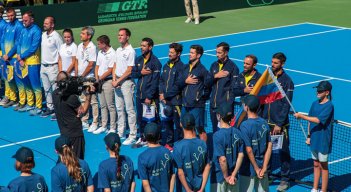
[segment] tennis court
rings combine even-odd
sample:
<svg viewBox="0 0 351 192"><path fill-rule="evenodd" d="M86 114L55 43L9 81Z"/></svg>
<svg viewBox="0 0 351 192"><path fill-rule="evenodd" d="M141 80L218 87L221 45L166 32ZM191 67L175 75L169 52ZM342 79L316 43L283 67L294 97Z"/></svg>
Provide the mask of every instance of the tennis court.
<svg viewBox="0 0 351 192"><path fill-rule="evenodd" d="M216 59L215 45L223 41L227 42L231 45L230 56L242 72L243 66L242 61L247 54L255 54L259 60L257 68L261 73L265 70L266 65L270 65L272 55L277 52L284 52L287 56L287 61L284 67L286 71L295 83L293 103L296 110L302 112L308 112L311 104L316 98L315 90L311 88L323 80L329 80L333 85L333 101L335 108L335 119L351 122L347 107L349 103L347 99L351 89L351 66L348 58L351 41L351 30L347 28L310 23L300 23L298 24L218 36L182 41L184 48L182 59L186 64L190 45L197 44L203 45L205 52L200 61L208 68ZM35 150L36 167L34 171L43 175L50 187L50 170L55 164L57 157L54 150L54 142L59 132L57 123L38 117L31 117L26 113L18 113L10 109L0 108L0 114L2 122L0 129L0 180L0 186L5 186L12 179L19 175L13 167L14 161L11 157L19 147L12 141L26 146ZM335 126L333 150L330 160L330 181L332 189L338 191L351 191L351 145L348 137L351 133L351 128L337 122ZM311 181L313 170L308 146L304 144L305 139L298 125L294 120L290 137L291 141L291 151L293 160L291 170L294 178L303 181ZM86 160L90 166L92 173L96 173L100 162L108 157L103 141L104 134L96 135L85 132L86 146ZM168 44L161 44L154 47L154 54L160 58L161 63L165 63L168 58ZM134 149L124 146L120 153L130 156L134 162L135 169L137 169L137 157L145 148ZM310 187L298 184L294 184L288 191L310 191ZM141 182L137 178L137 192L141 187ZM274 191L278 183L274 182L270 189ZM278 173L279 169L275 166L274 172ZM302 122L306 130L307 126L306 122ZM210 129L209 121L206 129ZM141 51L137 49L137 56Z"/></svg>

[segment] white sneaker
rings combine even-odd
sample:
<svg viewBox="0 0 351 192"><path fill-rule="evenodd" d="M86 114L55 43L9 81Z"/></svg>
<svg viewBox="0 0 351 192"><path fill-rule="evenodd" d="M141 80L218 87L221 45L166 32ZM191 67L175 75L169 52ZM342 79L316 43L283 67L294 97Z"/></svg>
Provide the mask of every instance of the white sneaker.
<svg viewBox="0 0 351 192"><path fill-rule="evenodd" d="M316 189L312 188L311 192L319 192L318 189Z"/></svg>
<svg viewBox="0 0 351 192"><path fill-rule="evenodd" d="M0 106L2 106L6 104L10 101L7 97L4 97L0 102Z"/></svg>
<svg viewBox="0 0 351 192"><path fill-rule="evenodd" d="M97 128L97 125L93 124L91 124L88 130L88 132L95 132L93 131L97 130L98 126Z"/></svg>
<svg viewBox="0 0 351 192"><path fill-rule="evenodd" d="M147 146L147 142L142 140L140 137L137 142L134 144L138 146L138 148L141 147L146 147Z"/></svg>
<svg viewBox="0 0 351 192"><path fill-rule="evenodd" d="M125 140L126 139L126 135L124 133L120 134L117 130L117 133L119 136L121 140Z"/></svg>
<svg viewBox="0 0 351 192"><path fill-rule="evenodd" d="M288 181L284 181L282 180L278 186L276 190L278 191L282 191L280 192L285 191L289 188L290 185Z"/></svg>
<svg viewBox="0 0 351 192"><path fill-rule="evenodd" d="M142 139L140 138L136 141L135 145L136 143L137 145L141 143L142 141Z"/></svg>
<svg viewBox="0 0 351 192"><path fill-rule="evenodd" d="M83 129L89 128L89 124L86 122L82 122L82 125Z"/></svg>
<svg viewBox="0 0 351 192"><path fill-rule="evenodd" d="M195 19L195 23L194 21L195 25L198 25L200 23L199 20L200 19Z"/></svg>
<svg viewBox="0 0 351 192"><path fill-rule="evenodd" d="M126 145L130 145L135 143L136 142L134 138L131 138L129 137L121 144Z"/></svg>
<svg viewBox="0 0 351 192"><path fill-rule="evenodd" d="M116 133L116 130L113 129L109 129L107 132L107 134L112 133Z"/></svg>
<svg viewBox="0 0 351 192"><path fill-rule="evenodd" d="M187 22L187 24L191 22L193 20L191 18L187 18L185 22L186 24Z"/></svg>
<svg viewBox="0 0 351 192"><path fill-rule="evenodd" d="M101 127L96 130L92 132L94 133L92 134L99 134L104 132L108 129L104 127Z"/></svg>

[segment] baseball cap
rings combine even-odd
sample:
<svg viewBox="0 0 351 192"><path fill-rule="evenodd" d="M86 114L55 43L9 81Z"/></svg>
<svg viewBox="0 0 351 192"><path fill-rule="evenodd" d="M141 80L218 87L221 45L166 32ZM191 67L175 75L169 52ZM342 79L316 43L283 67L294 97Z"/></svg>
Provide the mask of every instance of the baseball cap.
<svg viewBox="0 0 351 192"><path fill-rule="evenodd" d="M312 88L317 88L317 92L322 91L330 91L332 90L332 86L330 82L326 81L322 81L316 86Z"/></svg>
<svg viewBox="0 0 351 192"><path fill-rule="evenodd" d="M167 117L172 117L173 113L172 107L168 105L165 105L163 111L164 115Z"/></svg>
<svg viewBox="0 0 351 192"><path fill-rule="evenodd" d="M61 136L56 139L55 142L55 147L56 151L59 151L57 152L62 153L63 151L63 147L67 146L71 146L71 143L68 137L64 136L61 135Z"/></svg>
<svg viewBox="0 0 351 192"><path fill-rule="evenodd" d="M231 104L227 103L224 103L220 105L216 110L217 113L222 117L232 116L233 114L233 112Z"/></svg>
<svg viewBox="0 0 351 192"><path fill-rule="evenodd" d="M112 132L110 133L104 137L104 141L107 147L112 150L115 150L115 145L118 144L118 146L121 146L121 141L119 135L115 133Z"/></svg>
<svg viewBox="0 0 351 192"><path fill-rule="evenodd" d="M144 131L144 135L158 135L160 134L160 130L159 126L155 123L151 122L153 123L148 123L145 127Z"/></svg>
<svg viewBox="0 0 351 192"><path fill-rule="evenodd" d="M25 147L22 147L16 151L16 153L11 157L14 158L18 161L22 163L25 163L34 161L34 155L33 151L29 148Z"/></svg>
<svg viewBox="0 0 351 192"><path fill-rule="evenodd" d="M249 95L251 94L247 95L243 97L241 97L241 102L245 104L250 110L251 111L255 112L259 108L260 104L258 97L254 95Z"/></svg>
<svg viewBox="0 0 351 192"><path fill-rule="evenodd" d="M195 118L192 114L189 113L185 114L182 118L182 124L183 128L194 128L195 126Z"/></svg>

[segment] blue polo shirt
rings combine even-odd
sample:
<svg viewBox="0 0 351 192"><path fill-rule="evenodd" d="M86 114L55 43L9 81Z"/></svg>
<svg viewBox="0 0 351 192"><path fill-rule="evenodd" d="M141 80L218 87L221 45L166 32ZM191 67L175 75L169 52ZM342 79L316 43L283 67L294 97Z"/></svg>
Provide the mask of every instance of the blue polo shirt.
<svg viewBox="0 0 351 192"><path fill-rule="evenodd" d="M310 147L312 151L319 152L323 154L327 154L331 153L332 147L333 126L334 116L334 109L333 102L329 101L323 104L320 104L318 100L314 102L313 103L309 112L309 116L313 117L317 117L319 119L320 123L318 124L310 122L310 125L311 143Z"/></svg>
<svg viewBox="0 0 351 192"><path fill-rule="evenodd" d="M116 158L110 158L105 160L100 163L98 173L98 185L97 187L101 189L110 188L112 192L126 191L130 191L130 189L131 185L134 180L134 168L132 160L128 157L122 155L118 157L121 159L121 176L122 176L121 180L117 180L117 163Z"/></svg>
<svg viewBox="0 0 351 192"><path fill-rule="evenodd" d="M177 168L183 169L185 176L186 180L189 186L193 190L200 190L203 178L203 172L205 167L209 162L207 147L205 142L197 138L191 139L184 139L175 143L173 151L174 160L175 160ZM183 190L184 192L184 187Z"/></svg>
<svg viewBox="0 0 351 192"><path fill-rule="evenodd" d="M44 177L38 174L34 173L31 174L33 175L27 176L20 176L14 179L10 182L8 186L8 190L12 192L21 192L36 191L47 192L48 190L47 184L46 183Z"/></svg>
<svg viewBox="0 0 351 192"><path fill-rule="evenodd" d="M138 169L139 175L141 180L148 180L152 191L156 192L169 191L171 177L174 172L173 163L173 158L171 152L166 148L162 146L156 147L150 147L140 154L138 158Z"/></svg>
<svg viewBox="0 0 351 192"><path fill-rule="evenodd" d="M79 160L80 167L82 176L82 181L80 182L76 182L69 174L67 168L63 163L59 163L54 167L52 168L51 173L51 190L55 192L58 191L82 192L83 192L87 191L87 187L93 185L93 182L90 170L88 164L83 160Z"/></svg>
<svg viewBox="0 0 351 192"><path fill-rule="evenodd" d="M219 130L214 133L213 138L213 149L214 147L213 161L215 165L216 181L216 183L220 183L224 181L224 177L219 163L219 159L222 155L226 157L228 171L228 175L231 175L235 167L238 155L238 154L243 152L243 143L239 129L233 127L231 128L219 128Z"/></svg>
<svg viewBox="0 0 351 192"><path fill-rule="evenodd" d="M250 118L243 122L240 126L240 130L242 134L242 138L246 147L251 147L254 156L257 164L259 167L263 167L264 156L266 152L268 144L271 140L270 133L269 134L270 129L266 121L260 117L256 118ZM246 154L243 161L242 165L240 169L240 175L248 176L253 177L251 176L256 176L256 173L247 155L248 154ZM246 149L245 152L246 153Z"/></svg>

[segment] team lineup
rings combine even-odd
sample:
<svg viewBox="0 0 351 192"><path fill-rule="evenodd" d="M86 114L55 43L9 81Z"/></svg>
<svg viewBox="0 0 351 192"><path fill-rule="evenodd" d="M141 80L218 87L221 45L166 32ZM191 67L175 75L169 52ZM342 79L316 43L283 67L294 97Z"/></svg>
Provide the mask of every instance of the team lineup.
<svg viewBox="0 0 351 192"><path fill-rule="evenodd" d="M283 144L279 152L281 164L281 180L277 190L284 191L290 187L289 115L294 89L294 83L284 69L287 58L283 52L275 53L272 58L271 70L274 78L282 88L284 95L275 87L276 92L265 91L263 87L259 93L253 94L254 87L263 75L255 69L258 59L255 55L249 54L244 58L244 70L240 73L237 66L228 56L230 45L221 41L216 47L217 60L213 62L208 71L200 61L205 49L200 45L190 45L189 59L185 64L181 59L184 47L179 43L170 43L168 53L168 61L162 64L153 52L154 42L152 38L144 37L140 42L141 55L138 56L129 41L132 35L128 28L121 28L116 30L119 46L116 50L110 45L110 37L103 35L97 37L94 45L94 28L87 26L82 28L80 35L81 44L75 44L72 29L64 29L61 36L55 29L55 17L47 16L43 23L44 32L34 23L34 14L30 11L23 14L22 23L15 18L15 10L9 7L6 11L8 21L0 20L1 52L1 77L5 84L5 94L0 102L0 106L7 108L12 107L16 111L57 121L61 135L54 143L58 158L56 166L51 169L51 191L94 191L94 188L106 191L134 191L136 184L134 177L140 177L144 191L204 191L209 179L212 191L269 191L272 147L271 135L282 135ZM294 116L308 121L308 133L306 143L311 147L311 156L314 161L314 182L312 191L327 191L328 181L328 155L331 151L332 135L332 122L334 118L334 107L331 101L332 85L327 81L321 81L316 87L316 100L312 105L308 115L295 112ZM23 146L13 156L16 160L16 168L22 175L10 182L4 191L49 191L44 178L31 170L35 167L33 151ZM109 158L100 163L98 171L98 183L94 186L89 166L84 160L85 150L84 129L93 134L107 133L104 140ZM147 147L145 151L139 155L137 167L127 155L119 155L124 145L130 145L134 148ZM208 100L210 104L210 117L212 124L213 146L209 146L208 135L205 130L205 105ZM239 97L246 116L242 122L235 122L234 105L235 97ZM72 91L77 80L76 76L84 80L80 92ZM322 180L321 190L318 190L320 176ZM161 134L161 130L165 130L166 134ZM267 83L266 87L274 86ZM138 174L134 175L136 169Z"/></svg>

